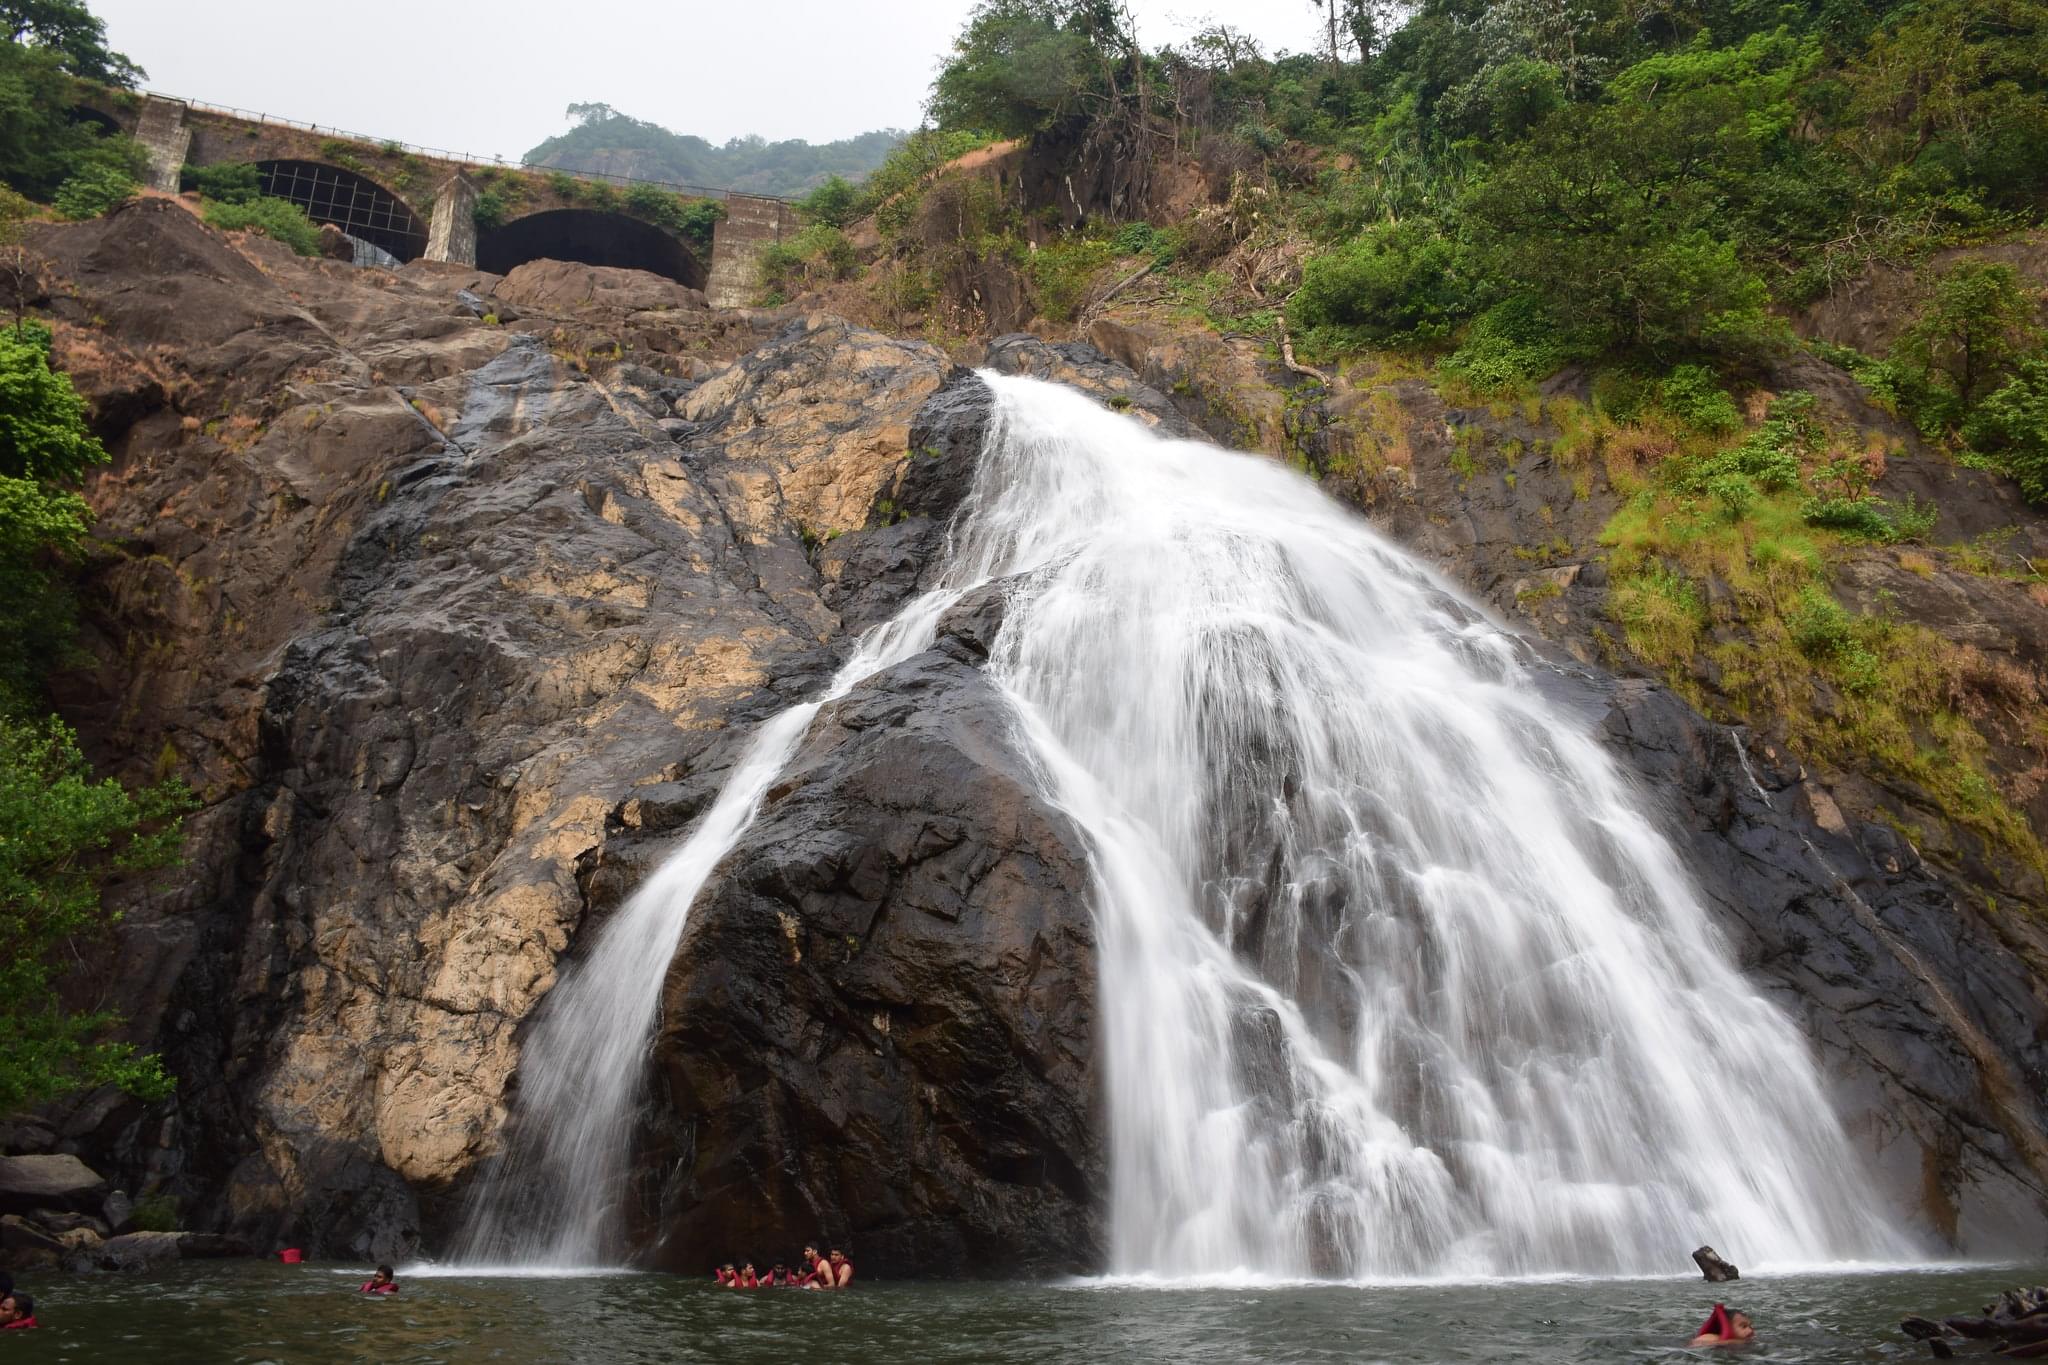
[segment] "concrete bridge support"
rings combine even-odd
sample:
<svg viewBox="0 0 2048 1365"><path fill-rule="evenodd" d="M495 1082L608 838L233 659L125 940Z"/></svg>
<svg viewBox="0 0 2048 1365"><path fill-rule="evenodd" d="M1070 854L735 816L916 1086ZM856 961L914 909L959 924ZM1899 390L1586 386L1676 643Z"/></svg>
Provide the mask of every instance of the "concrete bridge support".
<svg viewBox="0 0 2048 1365"><path fill-rule="evenodd" d="M431 213L431 221L425 259L475 267L477 261L477 233L473 213L480 192L464 173L457 172L444 183L438 192Z"/></svg>
<svg viewBox="0 0 2048 1365"><path fill-rule="evenodd" d="M743 307L753 303L760 256L769 248L797 230L797 217L791 205L782 200L732 193L725 198L726 216L715 225L711 264L706 285L707 300L713 308Z"/></svg>
<svg viewBox="0 0 2048 1365"><path fill-rule="evenodd" d="M150 188L170 193L179 192L182 171L192 139L192 131L185 121L186 106L181 102L151 96L145 97L134 135L145 149L148 157L148 183Z"/></svg>

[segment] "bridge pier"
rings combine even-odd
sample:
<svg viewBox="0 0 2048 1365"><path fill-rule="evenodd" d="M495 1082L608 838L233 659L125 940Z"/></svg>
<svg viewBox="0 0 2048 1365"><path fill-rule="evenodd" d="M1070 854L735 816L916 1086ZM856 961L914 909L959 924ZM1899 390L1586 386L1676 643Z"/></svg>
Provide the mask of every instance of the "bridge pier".
<svg viewBox="0 0 2048 1365"><path fill-rule="evenodd" d="M153 189L174 194L180 189L182 171L192 139L192 131L185 121L186 105L180 102L147 95L133 135L146 151L148 159L148 186Z"/></svg>
<svg viewBox="0 0 2048 1365"><path fill-rule="evenodd" d="M786 201L730 192L725 199L726 216L715 224L711 263L706 285L707 301L714 308L744 307L752 302L757 285L758 262L763 252L796 230L796 215Z"/></svg>
<svg viewBox="0 0 2048 1365"><path fill-rule="evenodd" d="M458 171L441 186L433 205L427 246L423 259L474 267L476 263L477 235L473 213L480 192L465 174Z"/></svg>

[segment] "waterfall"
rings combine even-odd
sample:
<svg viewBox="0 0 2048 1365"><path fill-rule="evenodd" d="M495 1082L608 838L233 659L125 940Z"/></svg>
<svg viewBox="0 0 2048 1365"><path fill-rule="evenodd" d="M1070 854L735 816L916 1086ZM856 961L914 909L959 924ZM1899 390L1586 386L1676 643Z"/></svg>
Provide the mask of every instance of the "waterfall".
<svg viewBox="0 0 2048 1365"><path fill-rule="evenodd" d="M1673 1270L1703 1240L1749 1263L1909 1256L1878 1215L1808 1050L1793 1024L1743 980L1645 804L1575 718L1544 697L1523 647L1445 584L1297 474L1271 461L1162 437L1075 392L1029 379L984 375L996 398L989 435L938 586L866 638L823 696L768 721L689 840L601 931L594 950L545 1000L525 1053L511 1149L482 1187L464 1242L471 1258L577 1265L621 1259L612 1217L665 974L691 904L820 709L864 677L928 646L941 611L975 586L1006 579L1010 606L990 664L1045 793L1085 833L1094 883L1110 1145L1112 1272L1172 1276L1421 1276Z"/></svg>

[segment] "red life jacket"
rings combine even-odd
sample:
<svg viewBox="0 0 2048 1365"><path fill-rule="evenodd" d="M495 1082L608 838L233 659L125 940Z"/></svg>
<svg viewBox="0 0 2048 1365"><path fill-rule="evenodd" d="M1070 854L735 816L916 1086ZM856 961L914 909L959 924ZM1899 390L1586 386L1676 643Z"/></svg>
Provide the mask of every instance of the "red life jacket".
<svg viewBox="0 0 2048 1365"><path fill-rule="evenodd" d="M32 1329L39 1326L35 1318L31 1316L6 1324L0 1330Z"/></svg>
<svg viewBox="0 0 2048 1365"><path fill-rule="evenodd" d="M367 1294L390 1294L398 1292L398 1287L395 1281L385 1283L380 1285L373 1280L364 1283L361 1287L359 1292Z"/></svg>
<svg viewBox="0 0 2048 1365"><path fill-rule="evenodd" d="M1695 1336L1711 1334L1724 1339L1730 1336L1732 1329L1732 1323L1728 1311L1723 1304L1715 1303L1707 1320L1701 1326Z"/></svg>

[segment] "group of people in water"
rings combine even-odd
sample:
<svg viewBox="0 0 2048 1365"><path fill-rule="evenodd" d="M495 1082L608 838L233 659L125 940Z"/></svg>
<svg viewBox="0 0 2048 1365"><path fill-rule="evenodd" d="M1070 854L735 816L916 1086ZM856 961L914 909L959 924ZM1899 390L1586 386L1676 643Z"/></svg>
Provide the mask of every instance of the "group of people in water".
<svg viewBox="0 0 2048 1365"><path fill-rule="evenodd" d="M737 1266L730 1262L714 1268L714 1282L722 1288L739 1289L783 1287L819 1290L842 1290L849 1287L854 1277L854 1267L840 1248L832 1247L827 1255L821 1256L814 1244L804 1248L800 1269L791 1269L781 1262L760 1273L751 1261Z"/></svg>

